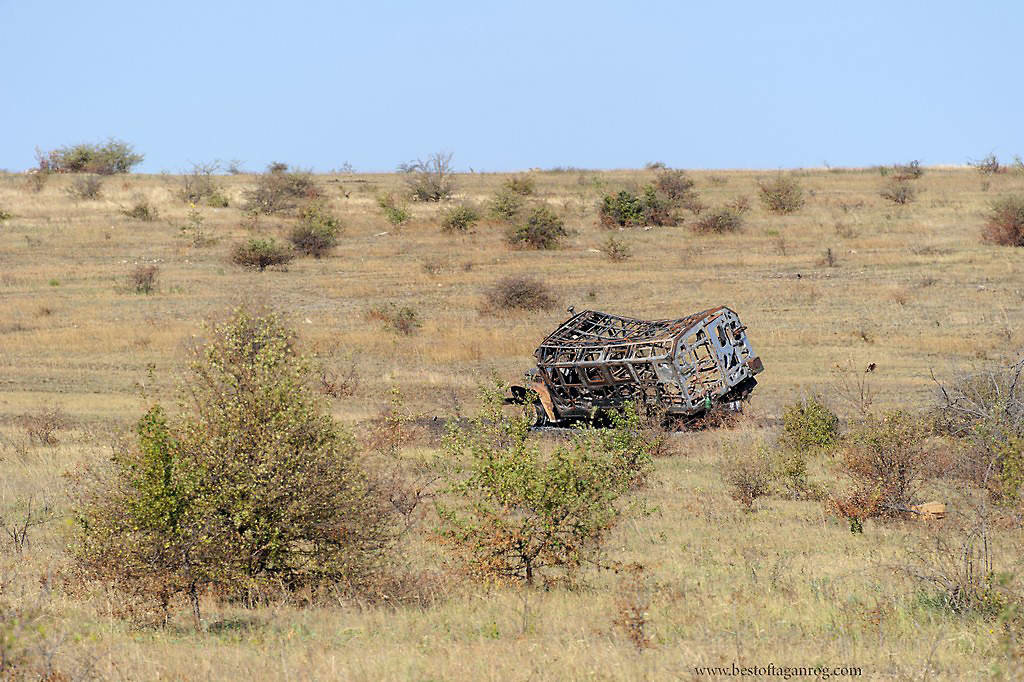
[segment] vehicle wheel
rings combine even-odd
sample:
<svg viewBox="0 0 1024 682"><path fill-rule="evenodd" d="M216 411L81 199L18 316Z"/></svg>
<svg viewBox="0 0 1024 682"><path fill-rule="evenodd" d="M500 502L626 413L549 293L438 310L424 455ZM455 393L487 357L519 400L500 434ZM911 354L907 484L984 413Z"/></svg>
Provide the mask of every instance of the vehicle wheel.
<svg viewBox="0 0 1024 682"><path fill-rule="evenodd" d="M549 426L550 422L544 409L539 401L534 403L533 404L533 420L531 426L536 428Z"/></svg>

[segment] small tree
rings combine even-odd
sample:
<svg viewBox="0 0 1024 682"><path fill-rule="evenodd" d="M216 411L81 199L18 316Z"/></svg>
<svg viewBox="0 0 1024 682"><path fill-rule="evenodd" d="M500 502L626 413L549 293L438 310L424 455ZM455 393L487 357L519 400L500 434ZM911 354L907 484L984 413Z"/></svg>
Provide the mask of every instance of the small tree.
<svg viewBox="0 0 1024 682"><path fill-rule="evenodd" d="M423 201L440 201L449 199L454 191L455 185L451 162L453 153L439 152L430 155L426 160L417 159L399 166L398 170L406 175L406 181L413 199Z"/></svg>
<svg viewBox="0 0 1024 682"><path fill-rule="evenodd" d="M626 416L616 416L611 432L585 430L547 454L529 434L529 419L524 415L508 416L502 409L501 387L484 391L484 406L465 428L452 424L445 442L446 452L461 467L449 476L449 501L438 506L442 522L441 537L461 552L472 572L481 577L500 577L533 583L538 577L547 581L557 576L568 577L587 563L598 563L605 539L624 513L621 499L650 468L649 446L642 439L635 410L628 408Z"/></svg>
<svg viewBox="0 0 1024 682"><path fill-rule="evenodd" d="M252 603L272 589L314 588L326 582L347 590L360 585L382 567L392 538L387 509L360 468L354 439L333 421L311 384L313 373L309 361L297 352L295 336L275 314L239 309L226 321L212 326L209 344L195 351L183 415L173 419L157 404L136 424L137 445L115 455L111 467L83 480L76 508L79 529L72 553L84 576L110 582L166 609L175 594L188 595L198 627L200 620L198 592L209 585L228 597Z"/></svg>
<svg viewBox="0 0 1024 682"><path fill-rule="evenodd" d="M104 175L127 173L144 160L144 156L135 152L132 145L111 137L106 143L90 144L86 143L63 147L45 153L36 149L40 172L51 172L90 173Z"/></svg>

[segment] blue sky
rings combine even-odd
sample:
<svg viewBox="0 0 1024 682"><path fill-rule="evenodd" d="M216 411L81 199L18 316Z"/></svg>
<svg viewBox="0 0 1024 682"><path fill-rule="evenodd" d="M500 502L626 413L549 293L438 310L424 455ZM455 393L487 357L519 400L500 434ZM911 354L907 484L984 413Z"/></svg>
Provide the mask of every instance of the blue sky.
<svg viewBox="0 0 1024 682"><path fill-rule="evenodd" d="M179 171L212 159L238 159L255 171L274 159L323 171L350 162L358 171L391 171L398 163L441 150L451 151L459 170L495 171L558 166L624 169L657 160L681 168L771 168L888 163L918 158L925 164L962 163L993 152L1007 160L1024 152L1021 36L1024 4L1013 2L568 2L214 2L37 2L0 0L0 168L18 170L33 166L34 150L117 136L147 155L142 172Z"/></svg>

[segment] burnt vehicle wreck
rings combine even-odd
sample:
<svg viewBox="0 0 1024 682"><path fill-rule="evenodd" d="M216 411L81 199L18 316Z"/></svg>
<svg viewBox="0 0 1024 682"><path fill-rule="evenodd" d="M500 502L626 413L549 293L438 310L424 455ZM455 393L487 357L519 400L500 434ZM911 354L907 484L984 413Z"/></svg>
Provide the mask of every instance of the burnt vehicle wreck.
<svg viewBox="0 0 1024 682"><path fill-rule="evenodd" d="M645 409L661 411L668 420L683 424L721 406L737 410L756 385L755 375L763 371L763 363L751 347L737 313L721 305L680 319L638 320L590 310L574 313L543 341L535 352L537 367L526 373L527 386L512 386L508 403L533 405L537 426L558 426L595 418L635 400Z"/></svg>

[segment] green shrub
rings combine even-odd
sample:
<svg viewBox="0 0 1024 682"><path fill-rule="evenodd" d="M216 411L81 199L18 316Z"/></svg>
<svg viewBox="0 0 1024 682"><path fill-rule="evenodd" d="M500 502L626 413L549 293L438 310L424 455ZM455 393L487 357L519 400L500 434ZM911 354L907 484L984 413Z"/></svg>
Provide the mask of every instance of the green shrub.
<svg viewBox="0 0 1024 682"><path fill-rule="evenodd" d="M598 209L599 221L603 227L628 227L644 225L664 226L677 224L679 202L664 195L652 185L646 185L642 191L642 197L622 189L617 194L604 196Z"/></svg>
<svg viewBox="0 0 1024 682"><path fill-rule="evenodd" d="M604 195L599 210L599 222L606 227L620 226L625 227L642 225L646 224L643 201L635 195L625 190L621 190L615 195Z"/></svg>
<svg viewBox="0 0 1024 682"><path fill-rule="evenodd" d="M0 224L12 218L14 216L10 212L0 209Z"/></svg>
<svg viewBox="0 0 1024 682"><path fill-rule="evenodd" d="M407 185L414 200L433 202L449 199L454 191L455 185L451 163L453 154L441 152L430 155L426 160L416 160L399 166L399 171L405 174Z"/></svg>
<svg viewBox="0 0 1024 682"><path fill-rule="evenodd" d="M527 175L519 175L508 178L504 183L504 187L507 191L517 195L526 196L533 195L535 191L535 182L533 178Z"/></svg>
<svg viewBox="0 0 1024 682"><path fill-rule="evenodd" d="M475 208L467 204L461 204L450 209L445 213L441 223L442 230L448 232L469 232L480 219L480 212Z"/></svg>
<svg viewBox="0 0 1024 682"><path fill-rule="evenodd" d="M507 233L506 238L511 245L518 247L537 249L550 249L557 248L564 237L568 235L561 218L551 209L545 205L541 205L532 211L526 223L512 229Z"/></svg>
<svg viewBox="0 0 1024 682"><path fill-rule="evenodd" d="M799 183L793 178L781 175L771 181L762 181L758 183L760 197L764 205L770 212L778 214L790 214L799 210L805 203L803 191Z"/></svg>
<svg viewBox="0 0 1024 682"><path fill-rule="evenodd" d="M298 199L318 199L321 193L315 182L311 172L303 170L289 170L286 164L275 163L271 165L266 173L259 176L256 187L245 192L244 210L255 213L269 215L294 209Z"/></svg>
<svg viewBox="0 0 1024 682"><path fill-rule="evenodd" d="M1024 246L1024 196L1009 196L997 200L992 206L988 214L982 236L984 241L1005 246Z"/></svg>
<svg viewBox="0 0 1024 682"><path fill-rule="evenodd" d="M501 311L517 309L530 311L548 309L555 304L556 298L551 289L544 283L534 278L522 276L510 276L502 279L486 291L486 303L489 310L494 311Z"/></svg>
<svg viewBox="0 0 1024 682"><path fill-rule="evenodd" d="M497 193L488 203L488 211L494 218L508 222L514 221L518 216L524 205L521 195L505 190Z"/></svg>
<svg viewBox="0 0 1024 682"><path fill-rule="evenodd" d="M624 416L614 416L613 428L603 432L587 428L555 446L550 453L544 452L538 439L530 437L530 420L523 413L511 417L502 410L503 389L499 387L483 391L483 408L463 426L453 422L445 441L445 451L456 467L448 476L448 498L439 505L442 538L459 551L474 575L483 578L503 578L531 583L539 579L547 583L559 578L572 578L584 565L599 564L608 535L626 512L622 499L651 468L648 445L642 438L634 408L628 407Z"/></svg>
<svg viewBox="0 0 1024 682"><path fill-rule="evenodd" d="M904 179L892 178L880 191L880 196L898 205L905 205L910 203L916 198L916 190L909 180Z"/></svg>
<svg viewBox="0 0 1024 682"><path fill-rule="evenodd" d="M294 251L288 246L276 243L273 239L263 239L255 238L235 246L231 257L233 262L239 265L264 271L267 267L285 265L293 260L295 256Z"/></svg>
<svg viewBox="0 0 1024 682"><path fill-rule="evenodd" d="M75 178L66 190L67 194L73 199L78 200L98 200L102 195L102 181L98 176L88 175Z"/></svg>
<svg viewBox="0 0 1024 682"><path fill-rule="evenodd" d="M275 314L242 309L210 329L210 342L195 351L183 414L171 418L158 403L136 423L137 446L116 453L109 469L87 478L76 491L75 516L79 530L71 553L81 574L158 603L166 610L174 594L185 594L191 602L197 627L200 623L198 592L208 586L227 598L253 604L277 590L326 589L345 593L364 584L384 566L392 538L388 507L362 469L354 438L332 419L326 405L312 388L313 365L296 351L296 339Z"/></svg>
<svg viewBox="0 0 1024 682"><path fill-rule="evenodd" d="M410 220L411 215L405 205L398 202L393 194L387 194L378 197L377 201L378 205L382 210L386 218L394 227L398 227Z"/></svg>
<svg viewBox="0 0 1024 682"><path fill-rule="evenodd" d="M103 175L127 173L144 160L144 155L135 153L133 145L111 138L104 144L80 144L64 147L45 153L37 152L40 171L47 172L89 173Z"/></svg>
<svg viewBox="0 0 1024 682"><path fill-rule="evenodd" d="M326 254L337 245L339 235L342 230L341 221L329 211L322 200L315 200L305 205L299 212L299 221L290 232L289 238L296 251L319 259Z"/></svg>
<svg viewBox="0 0 1024 682"><path fill-rule="evenodd" d="M781 440L784 445L796 449L831 448L839 442L839 419L822 401L821 397L812 395L786 406L783 416L783 432Z"/></svg>

